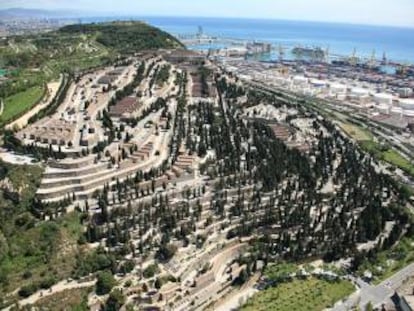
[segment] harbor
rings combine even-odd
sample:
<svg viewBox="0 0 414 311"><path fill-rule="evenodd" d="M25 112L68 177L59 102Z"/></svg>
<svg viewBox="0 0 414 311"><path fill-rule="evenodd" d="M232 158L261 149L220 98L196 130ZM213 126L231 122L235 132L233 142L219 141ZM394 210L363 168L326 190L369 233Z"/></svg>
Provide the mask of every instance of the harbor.
<svg viewBox="0 0 414 311"><path fill-rule="evenodd" d="M413 71L414 67L409 62L400 62L389 59L385 50L379 58L375 49L372 50L371 55L359 55L355 47L349 55L340 54L331 51L329 47L323 48L319 46L306 46L291 44L273 44L269 42L261 41L251 41L238 38L212 36L203 33L203 28L199 25L198 32L194 34L178 35L178 39L190 49L199 51L205 53L208 57L217 59L230 58L237 58L273 63L301 63L308 64L312 63L342 65L349 65L355 67L371 69L375 71L387 74L396 74L403 71Z"/></svg>

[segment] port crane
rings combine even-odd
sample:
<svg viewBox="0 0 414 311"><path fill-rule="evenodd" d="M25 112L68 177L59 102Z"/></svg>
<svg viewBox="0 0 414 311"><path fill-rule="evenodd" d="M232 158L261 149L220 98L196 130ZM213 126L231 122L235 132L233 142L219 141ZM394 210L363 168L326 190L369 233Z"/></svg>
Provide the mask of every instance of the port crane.
<svg viewBox="0 0 414 311"><path fill-rule="evenodd" d="M325 49L324 58L325 63L329 63L330 61L330 48L329 46Z"/></svg>
<svg viewBox="0 0 414 311"><path fill-rule="evenodd" d="M383 52L382 63L382 65L388 65L388 61L387 57L386 52Z"/></svg>
<svg viewBox="0 0 414 311"><path fill-rule="evenodd" d="M359 58L358 60L356 49L357 48L354 48L352 53L348 60L349 64L352 66L356 66L358 62Z"/></svg>
<svg viewBox="0 0 414 311"><path fill-rule="evenodd" d="M278 46L278 52L279 62L282 63L284 59L285 53L285 51L289 48L285 47L283 47L280 43Z"/></svg>
<svg viewBox="0 0 414 311"><path fill-rule="evenodd" d="M302 47L301 45L298 45L298 49L296 54L295 54L297 62L298 61L302 61L303 58Z"/></svg>
<svg viewBox="0 0 414 311"><path fill-rule="evenodd" d="M202 26L198 26L198 30L196 36L198 38L199 38L203 37L204 31L203 33L203 28Z"/></svg>
<svg viewBox="0 0 414 311"><path fill-rule="evenodd" d="M371 56L368 62L368 67L370 68L374 68L376 65L376 53L375 48L372 52Z"/></svg>

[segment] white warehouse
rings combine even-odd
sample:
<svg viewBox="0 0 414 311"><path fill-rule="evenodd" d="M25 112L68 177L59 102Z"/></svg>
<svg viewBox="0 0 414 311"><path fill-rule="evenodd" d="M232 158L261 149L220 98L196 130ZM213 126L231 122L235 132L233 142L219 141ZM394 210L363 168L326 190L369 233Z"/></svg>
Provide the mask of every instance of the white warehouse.
<svg viewBox="0 0 414 311"><path fill-rule="evenodd" d="M378 104L383 104L392 105L393 99L393 98L392 94L384 93L376 93L378 94L374 94L374 101Z"/></svg>
<svg viewBox="0 0 414 311"><path fill-rule="evenodd" d="M352 100L362 103L365 103L369 101L370 99L370 92L368 89L362 88L352 88L349 94L348 95L349 99Z"/></svg>

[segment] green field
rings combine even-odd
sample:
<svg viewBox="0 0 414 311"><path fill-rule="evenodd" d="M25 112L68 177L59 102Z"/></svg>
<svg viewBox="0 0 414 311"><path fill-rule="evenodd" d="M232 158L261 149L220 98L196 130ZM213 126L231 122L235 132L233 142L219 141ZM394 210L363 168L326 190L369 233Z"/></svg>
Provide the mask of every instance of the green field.
<svg viewBox="0 0 414 311"><path fill-rule="evenodd" d="M288 283L282 283L275 287L267 289L258 293L243 306L241 310L246 311L298 311L320 311L331 306L338 301L346 297L356 290L351 283L344 281L331 282L311 277L305 280L296 279Z"/></svg>
<svg viewBox="0 0 414 311"><path fill-rule="evenodd" d="M414 167L410 162L410 161L405 158L395 151L391 149L383 153L384 159L387 162L391 163L405 171L411 175L414 176Z"/></svg>
<svg viewBox="0 0 414 311"><path fill-rule="evenodd" d="M3 112L0 117L0 124L6 124L30 109L32 107L41 99L44 93L44 88L39 86L30 88L25 91L6 98L5 100Z"/></svg>
<svg viewBox="0 0 414 311"><path fill-rule="evenodd" d="M350 123L346 123L340 122L339 125L345 133L354 139L354 140L359 141L368 141L372 140L372 135L366 130L361 128L361 127L354 125Z"/></svg>

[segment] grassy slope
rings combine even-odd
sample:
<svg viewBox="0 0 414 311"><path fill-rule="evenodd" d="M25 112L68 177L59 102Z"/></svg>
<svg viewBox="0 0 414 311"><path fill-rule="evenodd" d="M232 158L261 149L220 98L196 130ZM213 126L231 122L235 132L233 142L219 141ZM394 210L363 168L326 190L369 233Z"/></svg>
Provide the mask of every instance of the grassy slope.
<svg viewBox="0 0 414 311"><path fill-rule="evenodd" d="M391 150L388 150L383 153L384 159L386 161L393 164L398 167L410 174L412 176L414 176L414 167L410 162L410 161L405 158L399 154L399 153L394 150L390 149Z"/></svg>
<svg viewBox="0 0 414 311"><path fill-rule="evenodd" d="M18 166L1 163L2 177L6 176L13 188L13 192L17 193L18 201L14 201L4 192L0 190L0 310L2 296L22 286L42 281L48 278L62 279L68 277L73 271L76 260L75 255L79 249L77 242L83 231L80 221L80 215L76 213L69 214L57 220L39 223L30 212L31 203L41 178L42 168L38 166Z"/></svg>
<svg viewBox="0 0 414 311"><path fill-rule="evenodd" d="M6 98L3 112L0 116L0 124L5 124L11 120L15 117L20 115L35 105L42 97L44 93L44 89L40 86L36 86L31 88L30 88L25 91L11 96Z"/></svg>
<svg viewBox="0 0 414 311"><path fill-rule="evenodd" d="M38 282L47 277L53 276L57 279L61 279L69 277L75 265L75 255L77 251L77 240L82 232L79 220L79 215L75 214L70 214L57 221L45 222L35 227L16 233L9 237L8 243L13 252L7 258L0 262L0 271L6 275L8 285L4 287L9 291L32 282ZM30 278L25 279L24 272L30 272Z"/></svg>
<svg viewBox="0 0 414 311"><path fill-rule="evenodd" d="M265 290L258 293L251 299L247 303L241 310L246 311L289 311L293 310L298 311L320 311L331 306L336 302L351 294L355 289L351 283L344 281L330 282L314 278L310 278L306 280L296 279L287 283L283 283L271 288Z"/></svg>
<svg viewBox="0 0 414 311"><path fill-rule="evenodd" d="M94 36L97 42L110 49L122 54L127 54L136 52L142 50L147 50L163 48L172 48L183 47L173 36L165 32L141 22L112 22L114 23L96 24L70 25L59 29L60 33L66 34L70 33L76 35Z"/></svg>

